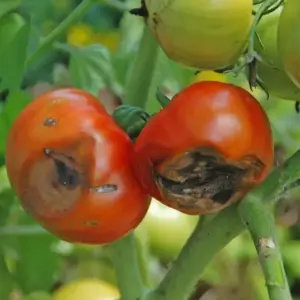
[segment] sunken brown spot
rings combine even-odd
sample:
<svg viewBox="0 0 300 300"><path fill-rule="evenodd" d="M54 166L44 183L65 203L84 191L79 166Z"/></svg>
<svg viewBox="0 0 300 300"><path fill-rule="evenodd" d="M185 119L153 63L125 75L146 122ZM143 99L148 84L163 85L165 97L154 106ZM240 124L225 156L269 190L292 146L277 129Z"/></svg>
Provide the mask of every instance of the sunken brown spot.
<svg viewBox="0 0 300 300"><path fill-rule="evenodd" d="M84 194L88 196L91 191L91 184L89 183L88 170L86 164L81 164L75 159L76 155L67 155L49 148L43 150L44 155L31 167L27 177L23 179L24 184L21 196L24 204L24 207L28 212L41 217L57 217L70 211L78 201L85 200ZM112 184L105 184L98 187L92 187L94 193L111 193L117 190L119 186Z"/></svg>
<svg viewBox="0 0 300 300"><path fill-rule="evenodd" d="M57 120L51 117L49 117L45 119L43 124L45 125L43 126L50 127L55 126L57 124Z"/></svg>
<svg viewBox="0 0 300 300"><path fill-rule="evenodd" d="M249 156L243 157L240 161L228 162L221 153L211 148L198 148L174 157L164 162L158 166L154 174L157 185L161 193L166 200L172 206L188 213L193 213L197 212L206 213L213 213L241 199L254 185L255 180L265 166L259 159L254 156Z"/></svg>

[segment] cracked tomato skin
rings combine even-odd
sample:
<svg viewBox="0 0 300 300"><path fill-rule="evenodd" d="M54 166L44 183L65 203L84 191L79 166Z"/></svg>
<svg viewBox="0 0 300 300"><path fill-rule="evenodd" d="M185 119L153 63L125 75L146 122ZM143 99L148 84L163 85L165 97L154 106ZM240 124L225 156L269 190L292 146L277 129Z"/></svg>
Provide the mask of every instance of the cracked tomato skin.
<svg viewBox="0 0 300 300"><path fill-rule="evenodd" d="M12 186L16 192L25 210L45 228L63 240L70 242L92 244L102 244L109 243L127 234L139 224L145 215L149 206L149 198L138 184L136 180L132 169L134 148L132 143L126 134L114 121L108 114L97 98L84 91L70 88L54 90L37 97L20 113L10 129L6 147L6 162L8 175Z"/></svg>
<svg viewBox="0 0 300 300"><path fill-rule="evenodd" d="M175 157L188 153L194 149L210 147L223 155L229 164L239 162L243 157L254 156L265 166L252 178L251 188L261 182L268 175L273 163L273 141L269 121L264 111L257 100L245 90L231 84L210 81L206 81L193 84L178 93L165 108L152 117L140 134L135 145L135 171L143 187L148 190L149 194L166 205L188 214L204 214L219 210L226 206L217 206L209 210L214 204L208 201L207 208L196 208L182 207L175 202L167 199L158 186L154 174L164 170L165 162L170 161ZM248 191L241 191L241 197Z"/></svg>

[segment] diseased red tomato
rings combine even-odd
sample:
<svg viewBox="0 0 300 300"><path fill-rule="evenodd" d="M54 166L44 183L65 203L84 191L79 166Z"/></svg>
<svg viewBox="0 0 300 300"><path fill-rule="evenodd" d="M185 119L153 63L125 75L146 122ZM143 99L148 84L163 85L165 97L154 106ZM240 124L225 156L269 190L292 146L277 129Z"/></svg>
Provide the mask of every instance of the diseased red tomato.
<svg viewBox="0 0 300 300"><path fill-rule="evenodd" d="M273 141L269 121L264 111L257 100L249 93L243 89L231 84L205 81L194 84L186 88L176 95L164 109L152 117L141 133L136 142L135 149L136 156L135 163L135 170L141 183L151 196L171 207L188 214L202 214L215 212L239 200L252 188L263 180L269 172L273 163Z"/></svg>
<svg viewBox="0 0 300 300"><path fill-rule="evenodd" d="M115 122L96 98L88 93L77 89L58 89L39 96L24 109L15 121L10 130L7 142L6 153L6 159L7 171L13 188L16 192L25 210L47 229L62 239L71 242L94 244L109 243L125 235L139 224L145 215L149 206L150 199L142 190L135 178L132 167L133 161L133 145L128 137Z"/></svg>

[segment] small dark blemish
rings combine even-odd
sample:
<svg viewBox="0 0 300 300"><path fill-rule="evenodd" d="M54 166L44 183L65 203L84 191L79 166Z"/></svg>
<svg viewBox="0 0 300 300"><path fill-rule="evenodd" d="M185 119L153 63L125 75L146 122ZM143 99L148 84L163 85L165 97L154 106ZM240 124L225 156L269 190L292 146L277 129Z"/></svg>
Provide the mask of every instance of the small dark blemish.
<svg viewBox="0 0 300 300"><path fill-rule="evenodd" d="M44 126L49 127L55 126L57 124L57 120L51 117L47 117L49 118L46 118L43 124Z"/></svg>

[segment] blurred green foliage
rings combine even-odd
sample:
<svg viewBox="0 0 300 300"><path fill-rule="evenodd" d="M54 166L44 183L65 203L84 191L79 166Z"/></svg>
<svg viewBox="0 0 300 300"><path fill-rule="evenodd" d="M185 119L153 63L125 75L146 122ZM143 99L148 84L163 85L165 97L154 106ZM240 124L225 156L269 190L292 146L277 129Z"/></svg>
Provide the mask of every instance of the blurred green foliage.
<svg viewBox="0 0 300 300"><path fill-rule="evenodd" d="M41 82L49 84L45 88L70 85L85 89L98 96L101 89L108 89L112 94L122 98L125 84L137 51L142 29L142 21L128 14L102 4L95 5L78 24L74 25L34 66L26 67L26 59L36 50L41 39L48 34L69 14L80 1L64 0L8 0L0 2L0 90L1 94L0 111L0 210L0 300L48 300L52 291L62 283L81 278L95 277L116 284L114 271L105 247L92 247L68 244L43 231L20 207L9 184L5 168L5 140L10 126L18 114L32 98L44 90L38 88ZM267 296L263 278L257 259L255 249L248 235L244 234L234 240L222 251L218 254L207 269L197 290L197 299L209 299L208 291L214 292L218 299L244 299L266 300ZM294 191L289 197L280 203L278 224L280 232L283 256L294 298L300 300L300 270L299 191ZM278 151L278 160L281 161L296 150L300 145L299 117L294 108L295 102L271 97L267 100L264 92L258 89L253 92L265 108L270 118ZM148 218L137 230L136 237L149 251L146 256L150 266L152 284L158 282L164 275L168 266L177 255L183 243L191 232L195 220L191 217L187 217L191 222L178 237L183 239L168 244L168 239L163 245L147 224ZM179 65L171 61L160 51L158 64L148 102L147 111L153 113L161 109L155 95L158 86L162 87L171 96L191 82L195 71ZM228 75L228 80L235 84L248 88L244 74L237 77ZM171 209L164 209L169 212L157 211L149 217L169 220ZM187 221L176 215L183 228ZM167 234L176 235L174 228L170 227ZM4 14L13 10L17 13L9 15ZM100 101L110 101L101 97ZM80 46L80 41L84 41L84 45ZM157 226L156 231L162 230Z"/></svg>

